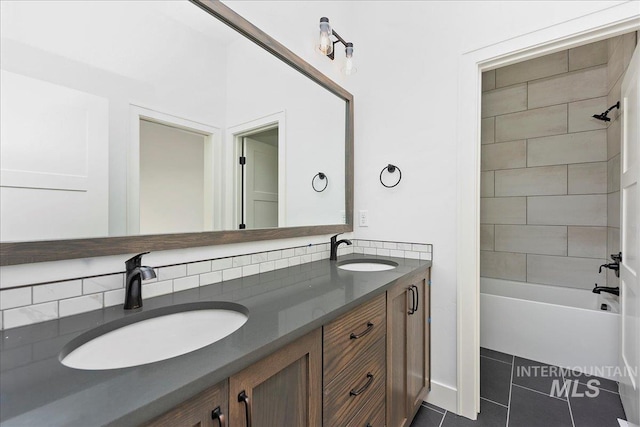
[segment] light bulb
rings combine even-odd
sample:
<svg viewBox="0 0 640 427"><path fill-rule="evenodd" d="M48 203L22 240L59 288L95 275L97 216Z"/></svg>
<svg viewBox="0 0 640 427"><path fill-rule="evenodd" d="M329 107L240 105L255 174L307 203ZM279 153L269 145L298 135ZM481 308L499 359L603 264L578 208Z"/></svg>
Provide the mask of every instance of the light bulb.
<svg viewBox="0 0 640 427"><path fill-rule="evenodd" d="M342 71L345 75L349 76L355 74L357 71L356 67L354 67L353 62L353 43L347 43L345 51L346 59Z"/></svg>
<svg viewBox="0 0 640 427"><path fill-rule="evenodd" d="M331 36L332 32L329 22L328 18L322 17L320 20L320 42L318 47L319 51L325 55L330 55L333 51L333 44L331 40Z"/></svg>

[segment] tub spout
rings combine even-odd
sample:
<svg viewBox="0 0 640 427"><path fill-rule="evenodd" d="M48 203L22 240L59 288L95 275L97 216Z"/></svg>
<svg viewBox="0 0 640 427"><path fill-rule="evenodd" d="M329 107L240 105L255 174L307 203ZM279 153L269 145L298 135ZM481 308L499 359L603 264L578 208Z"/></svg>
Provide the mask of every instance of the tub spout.
<svg viewBox="0 0 640 427"><path fill-rule="evenodd" d="M613 287L597 286L597 284L595 284L593 289L592 292L598 294L602 292L606 292L614 295L619 296L619 287Z"/></svg>

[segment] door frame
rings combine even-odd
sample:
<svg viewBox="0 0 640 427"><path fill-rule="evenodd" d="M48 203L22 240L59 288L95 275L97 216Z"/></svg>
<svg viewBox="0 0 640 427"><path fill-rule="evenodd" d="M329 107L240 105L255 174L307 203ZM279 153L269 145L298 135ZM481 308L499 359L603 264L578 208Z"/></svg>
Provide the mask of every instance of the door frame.
<svg viewBox="0 0 640 427"><path fill-rule="evenodd" d="M457 255L456 267L457 297L457 367L456 402L446 401L441 402L466 418L476 419L480 408L480 333L479 281L480 219L480 158L481 136L480 120L481 100L481 82L482 72L612 37L640 29L640 14L637 9L637 1L616 4L599 11L495 44L465 52L460 57L458 102L457 169L456 199L457 203L456 237Z"/></svg>
<svg viewBox="0 0 640 427"><path fill-rule="evenodd" d="M205 156L209 161L210 176L212 176L212 186L208 188L205 185L205 194L209 196L208 204L210 208L207 212L214 218L211 224L212 229L203 231L222 230L222 167L221 132L220 128L214 125L201 123L174 115L138 105L130 104L129 111L129 130L130 134L127 161L127 235L138 235L140 231L140 205L139 201L140 191L140 120L146 120L175 128L197 133L204 135L205 141Z"/></svg>
<svg viewBox="0 0 640 427"><path fill-rule="evenodd" d="M226 171L226 200L225 207L227 220L225 229L234 230L238 229L240 208L239 179L241 168L238 160L241 154L242 137L261 131L276 127L278 128L278 227L286 227L286 114L284 110L263 117L236 125L228 127L225 134L226 164L234 165Z"/></svg>

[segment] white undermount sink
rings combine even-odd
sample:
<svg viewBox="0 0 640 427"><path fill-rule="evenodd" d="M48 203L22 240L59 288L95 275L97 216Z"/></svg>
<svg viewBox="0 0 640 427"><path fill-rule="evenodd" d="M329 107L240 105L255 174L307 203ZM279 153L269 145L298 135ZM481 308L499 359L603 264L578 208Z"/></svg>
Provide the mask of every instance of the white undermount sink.
<svg viewBox="0 0 640 427"><path fill-rule="evenodd" d="M241 327L248 320L248 310L239 304L222 302L202 302L168 307L152 310L118 320L89 331L70 342L63 350L60 356L61 364L73 368L87 370L102 370L138 366L167 359L188 353L213 343L229 335Z"/></svg>
<svg viewBox="0 0 640 427"><path fill-rule="evenodd" d="M350 260L342 261L337 264L338 268L345 270L351 271L364 272L373 272L390 270L395 268L399 265L393 261L374 259L352 259Z"/></svg>

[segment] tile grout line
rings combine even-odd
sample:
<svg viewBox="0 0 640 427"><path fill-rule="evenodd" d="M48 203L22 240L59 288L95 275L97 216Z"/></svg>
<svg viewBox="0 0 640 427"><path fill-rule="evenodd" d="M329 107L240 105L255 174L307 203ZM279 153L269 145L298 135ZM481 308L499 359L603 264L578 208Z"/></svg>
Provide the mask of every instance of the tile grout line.
<svg viewBox="0 0 640 427"><path fill-rule="evenodd" d="M510 409L512 393L513 384L513 380L515 365L515 356L512 356L512 366L510 384L509 392L509 396L507 408L506 427L510 426L509 425Z"/></svg>
<svg viewBox="0 0 640 427"><path fill-rule="evenodd" d="M483 397L481 397L481 399L497 405L506 408L508 408L508 406L494 401Z"/></svg>
<svg viewBox="0 0 640 427"><path fill-rule="evenodd" d="M432 410L436 412L444 415L444 412L442 412L438 410L433 407L427 406L425 401L420 405L423 407L427 409L428 409Z"/></svg>
<svg viewBox="0 0 640 427"><path fill-rule="evenodd" d="M525 390L526 390L540 394L544 396L553 398L564 402L565 400L549 394L533 389L517 384L512 384L514 385Z"/></svg>
<svg viewBox="0 0 640 427"><path fill-rule="evenodd" d="M568 407L572 424L573 427L576 427L573 415L571 406L570 401L569 391L570 387L566 390L567 395L567 399ZM565 385L567 382L563 372L562 376L563 382ZM568 383L571 384L571 382Z"/></svg>
<svg viewBox="0 0 640 427"><path fill-rule="evenodd" d="M443 424L447 413L449 411L445 410L445 412L442 417L441 421L438 427L442 427Z"/></svg>
<svg viewBox="0 0 640 427"><path fill-rule="evenodd" d="M482 355L479 357L482 357L491 360L506 364L511 365L511 363L509 362L507 362L497 359Z"/></svg>

